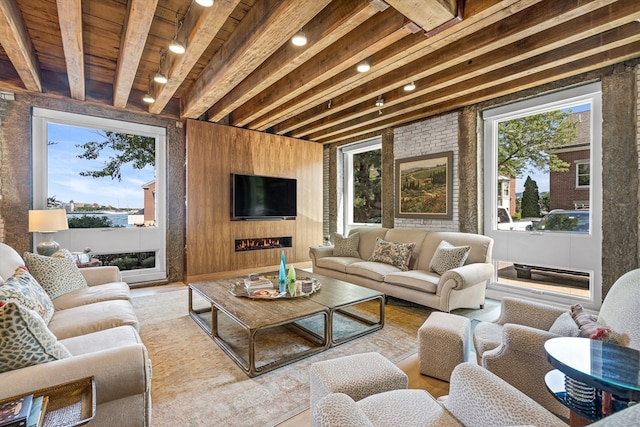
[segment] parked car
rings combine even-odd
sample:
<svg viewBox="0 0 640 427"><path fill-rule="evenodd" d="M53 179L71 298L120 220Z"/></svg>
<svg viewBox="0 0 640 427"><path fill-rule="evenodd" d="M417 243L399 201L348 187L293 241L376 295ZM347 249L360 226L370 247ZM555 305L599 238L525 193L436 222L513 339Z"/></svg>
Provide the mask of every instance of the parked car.
<svg viewBox="0 0 640 427"><path fill-rule="evenodd" d="M540 221L527 227L527 230L532 231L569 231L583 233L588 233L590 224L590 210L571 210L555 209L546 214Z"/></svg>
<svg viewBox="0 0 640 427"><path fill-rule="evenodd" d="M503 207L498 207L498 224L497 226L498 230L519 230L521 231L528 230L532 223L531 221L513 221L508 209Z"/></svg>
<svg viewBox="0 0 640 427"><path fill-rule="evenodd" d="M570 210L556 209L551 211L540 220L527 227L527 231L554 232L565 232L588 233L590 225L590 210ZM513 264L518 278L531 279L531 271L534 270L584 276L589 276L589 273L562 270L544 267L521 264Z"/></svg>

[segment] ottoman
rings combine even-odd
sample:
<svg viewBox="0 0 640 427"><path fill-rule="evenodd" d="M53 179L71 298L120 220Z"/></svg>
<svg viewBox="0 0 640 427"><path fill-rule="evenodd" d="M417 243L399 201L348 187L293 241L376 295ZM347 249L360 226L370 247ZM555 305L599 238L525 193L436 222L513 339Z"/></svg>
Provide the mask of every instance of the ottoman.
<svg viewBox="0 0 640 427"><path fill-rule="evenodd" d="M466 317L442 312L433 312L425 321L418 331L418 341L419 347L418 351L419 369L422 374L437 378L448 382L454 368L459 364L468 361L470 329L470 319Z"/></svg>
<svg viewBox="0 0 640 427"><path fill-rule="evenodd" d="M399 389L406 389L408 385L408 377L403 371L383 356L375 352L351 355L329 360L313 363L310 368L310 407L312 412L318 400L331 393L342 393L346 394L356 401L381 392Z"/></svg>

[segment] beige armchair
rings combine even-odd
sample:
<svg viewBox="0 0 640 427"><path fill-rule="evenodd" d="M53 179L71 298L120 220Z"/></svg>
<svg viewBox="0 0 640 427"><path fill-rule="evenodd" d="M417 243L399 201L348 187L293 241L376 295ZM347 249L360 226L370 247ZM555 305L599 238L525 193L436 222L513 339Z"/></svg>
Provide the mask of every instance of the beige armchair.
<svg viewBox="0 0 640 427"><path fill-rule="evenodd" d="M557 318L570 309L562 309L538 303L510 298L505 298L502 302L501 316L494 322L481 322L475 329L473 337L479 364L500 377L535 400L549 410L564 417L568 417L568 410L547 390L544 379L546 373L554 369L546 359L543 342L558 335L548 331ZM620 277L612 287L603 302L597 320L599 324L611 328L622 340L623 344L640 350L640 268L627 273Z"/></svg>

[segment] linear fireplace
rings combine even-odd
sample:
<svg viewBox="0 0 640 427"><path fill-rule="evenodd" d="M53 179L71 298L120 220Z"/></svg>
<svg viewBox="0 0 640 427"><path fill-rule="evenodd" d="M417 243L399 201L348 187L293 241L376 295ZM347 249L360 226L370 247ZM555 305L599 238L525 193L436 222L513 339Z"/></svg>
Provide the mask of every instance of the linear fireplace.
<svg viewBox="0 0 640 427"><path fill-rule="evenodd" d="M254 238L244 239L239 239L235 240L235 251L239 252L283 248L292 247L292 236L284 236L282 237Z"/></svg>

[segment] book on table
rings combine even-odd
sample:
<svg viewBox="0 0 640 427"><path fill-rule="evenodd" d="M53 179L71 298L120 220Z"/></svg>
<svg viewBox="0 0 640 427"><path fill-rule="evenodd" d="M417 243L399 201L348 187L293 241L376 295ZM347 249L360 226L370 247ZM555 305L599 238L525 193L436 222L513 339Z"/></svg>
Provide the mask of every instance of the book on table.
<svg viewBox="0 0 640 427"><path fill-rule="evenodd" d="M249 292L256 290L267 289L273 289L273 283L265 277L261 276L254 280L248 279L244 279L244 283L246 291Z"/></svg>
<svg viewBox="0 0 640 427"><path fill-rule="evenodd" d="M26 427L27 423L27 419L31 409L33 399L33 395L30 394L25 396L8 401L0 404L0 427Z"/></svg>
<svg viewBox="0 0 640 427"><path fill-rule="evenodd" d="M39 397L34 397L32 405L31 410L27 419L26 427L40 427L44 424L45 414L48 404L48 396L37 396Z"/></svg>

